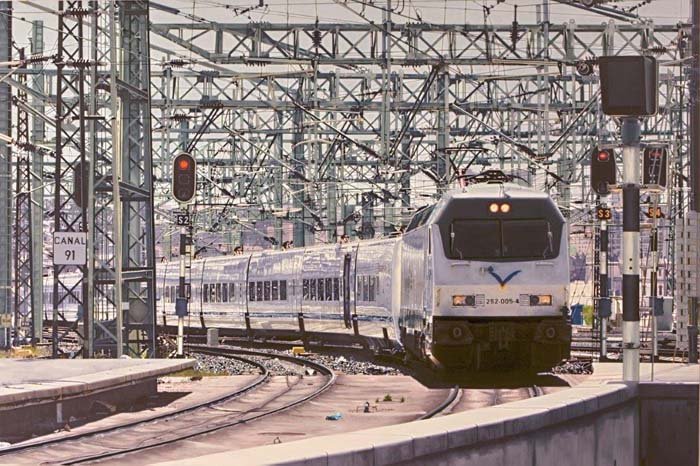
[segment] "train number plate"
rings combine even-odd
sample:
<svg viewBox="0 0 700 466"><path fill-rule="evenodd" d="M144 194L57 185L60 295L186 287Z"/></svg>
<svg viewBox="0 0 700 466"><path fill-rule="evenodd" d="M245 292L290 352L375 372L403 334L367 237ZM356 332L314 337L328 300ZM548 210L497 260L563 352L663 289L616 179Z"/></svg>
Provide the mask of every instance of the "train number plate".
<svg viewBox="0 0 700 466"><path fill-rule="evenodd" d="M489 340L493 342L509 342L515 339L515 328L509 324L491 323L489 326Z"/></svg>
<svg viewBox="0 0 700 466"><path fill-rule="evenodd" d="M495 305L516 304L518 301L514 298L486 298L486 304L489 305Z"/></svg>

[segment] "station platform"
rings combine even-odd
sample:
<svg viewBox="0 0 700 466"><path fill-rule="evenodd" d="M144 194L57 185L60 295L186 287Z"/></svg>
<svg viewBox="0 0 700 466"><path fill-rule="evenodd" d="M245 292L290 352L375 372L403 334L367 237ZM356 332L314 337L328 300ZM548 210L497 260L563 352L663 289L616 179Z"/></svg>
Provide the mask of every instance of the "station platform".
<svg viewBox="0 0 700 466"><path fill-rule="evenodd" d="M75 360L21 359L0 359L0 441L13 442L29 434L44 434L63 426L71 420L88 416L99 407L112 407L116 409L129 405L157 392L157 377L193 367L194 360L179 360L157 359L145 360L129 359Z"/></svg>
<svg viewBox="0 0 700 466"><path fill-rule="evenodd" d="M656 363L652 367L652 363L642 363L640 366L640 383L654 382L663 383L696 383L700 382L700 365L696 364ZM621 362L608 362L604 363L593 363L593 374L586 380L585 384L594 384L614 382L622 380L623 372L623 366Z"/></svg>
<svg viewBox="0 0 700 466"><path fill-rule="evenodd" d="M526 466L613 464L624 466L698 465L698 384L700 377L700 365L656 364L652 381L650 364L642 364L640 384L622 383L622 363L595 364L593 375L575 387L542 396L486 408L476 409L433 419L265 446L159 463L159 466L229 464L301 466L306 465L407 465L456 464L471 466L521 465Z"/></svg>

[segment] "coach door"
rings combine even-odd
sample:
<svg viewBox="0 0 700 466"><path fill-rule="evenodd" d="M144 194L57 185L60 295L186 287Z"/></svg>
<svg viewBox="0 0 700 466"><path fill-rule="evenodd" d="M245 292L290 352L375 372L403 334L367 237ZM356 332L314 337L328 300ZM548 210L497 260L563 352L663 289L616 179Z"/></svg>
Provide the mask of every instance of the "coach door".
<svg viewBox="0 0 700 466"><path fill-rule="evenodd" d="M343 266L343 318L346 328L350 329L352 325L351 312L351 275L352 256L350 252L344 253Z"/></svg>

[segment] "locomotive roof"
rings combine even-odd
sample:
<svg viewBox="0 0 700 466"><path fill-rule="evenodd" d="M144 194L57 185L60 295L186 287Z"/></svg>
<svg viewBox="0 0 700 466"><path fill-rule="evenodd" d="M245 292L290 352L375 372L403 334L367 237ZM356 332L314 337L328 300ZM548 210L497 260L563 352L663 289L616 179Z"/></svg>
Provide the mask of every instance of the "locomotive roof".
<svg viewBox="0 0 700 466"><path fill-rule="evenodd" d="M549 197L547 193L536 190L530 187L520 185L516 183L507 182L505 183L481 183L470 185L460 191L453 192L451 197L460 199L464 198L475 197L498 198L502 197L525 198L545 198Z"/></svg>

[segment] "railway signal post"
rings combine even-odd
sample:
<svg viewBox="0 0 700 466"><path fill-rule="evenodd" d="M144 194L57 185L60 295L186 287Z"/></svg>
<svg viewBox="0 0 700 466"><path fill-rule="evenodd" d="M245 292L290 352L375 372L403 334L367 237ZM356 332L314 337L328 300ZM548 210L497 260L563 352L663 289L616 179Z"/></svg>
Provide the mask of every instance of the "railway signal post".
<svg viewBox="0 0 700 466"><path fill-rule="evenodd" d="M640 164L641 117L656 114L658 107L658 70L656 61L653 57L643 56L606 56L599 59L602 101L603 112L608 115L621 117L621 134L623 149L623 181L622 185L623 205L623 381L639 382L640 356L640 250L640 187L641 173Z"/></svg>
<svg viewBox="0 0 700 466"><path fill-rule="evenodd" d="M657 145L650 145L644 148L643 161L643 184L650 193L650 200L647 215L651 220L650 255L651 262L650 283L650 299L652 334L652 364L658 357L657 315L663 315L663 302L658 296L658 270L659 266L658 243L658 223L663 214L659 205L660 191L666 188L667 180L667 147ZM652 365L652 379L653 377L653 363Z"/></svg>
<svg viewBox="0 0 700 466"><path fill-rule="evenodd" d="M608 237L607 222L612 219L612 211L607 205L607 198L610 191L610 186L616 184L616 167L614 150L610 148L599 148L595 147L591 156L591 182L592 188L600 197L600 203L596 210L596 216L600 223L599 277L598 318L600 341L600 361L605 360L607 356L607 323L612 309L608 286Z"/></svg>
<svg viewBox="0 0 700 466"><path fill-rule="evenodd" d="M180 205L181 211L176 214L176 223L180 230L179 265L179 278L175 309L178 320L177 349L177 357L184 357L184 319L188 314L188 303L189 299L186 280L187 256L190 251L190 242L188 238L188 228L190 224L188 205L194 198L196 191L196 161L189 153L181 153L174 159L172 177L172 195Z"/></svg>
<svg viewBox="0 0 700 466"><path fill-rule="evenodd" d="M625 118L622 122L623 164L623 279L622 287L623 303L623 377L625 381L639 381L640 347L640 310L639 305L640 293L639 289L640 265L639 251L640 245L640 190L639 186L640 178L640 140L641 126L638 118Z"/></svg>
<svg viewBox="0 0 700 466"><path fill-rule="evenodd" d="M599 312L600 340L600 360L603 361L607 359L607 324L610 317L612 308L609 293L608 264L608 234L607 223L612 217L612 211L607 205L607 196L603 195L600 199L600 204L597 209L597 217L600 222L600 232L599 271L600 291L598 311Z"/></svg>

